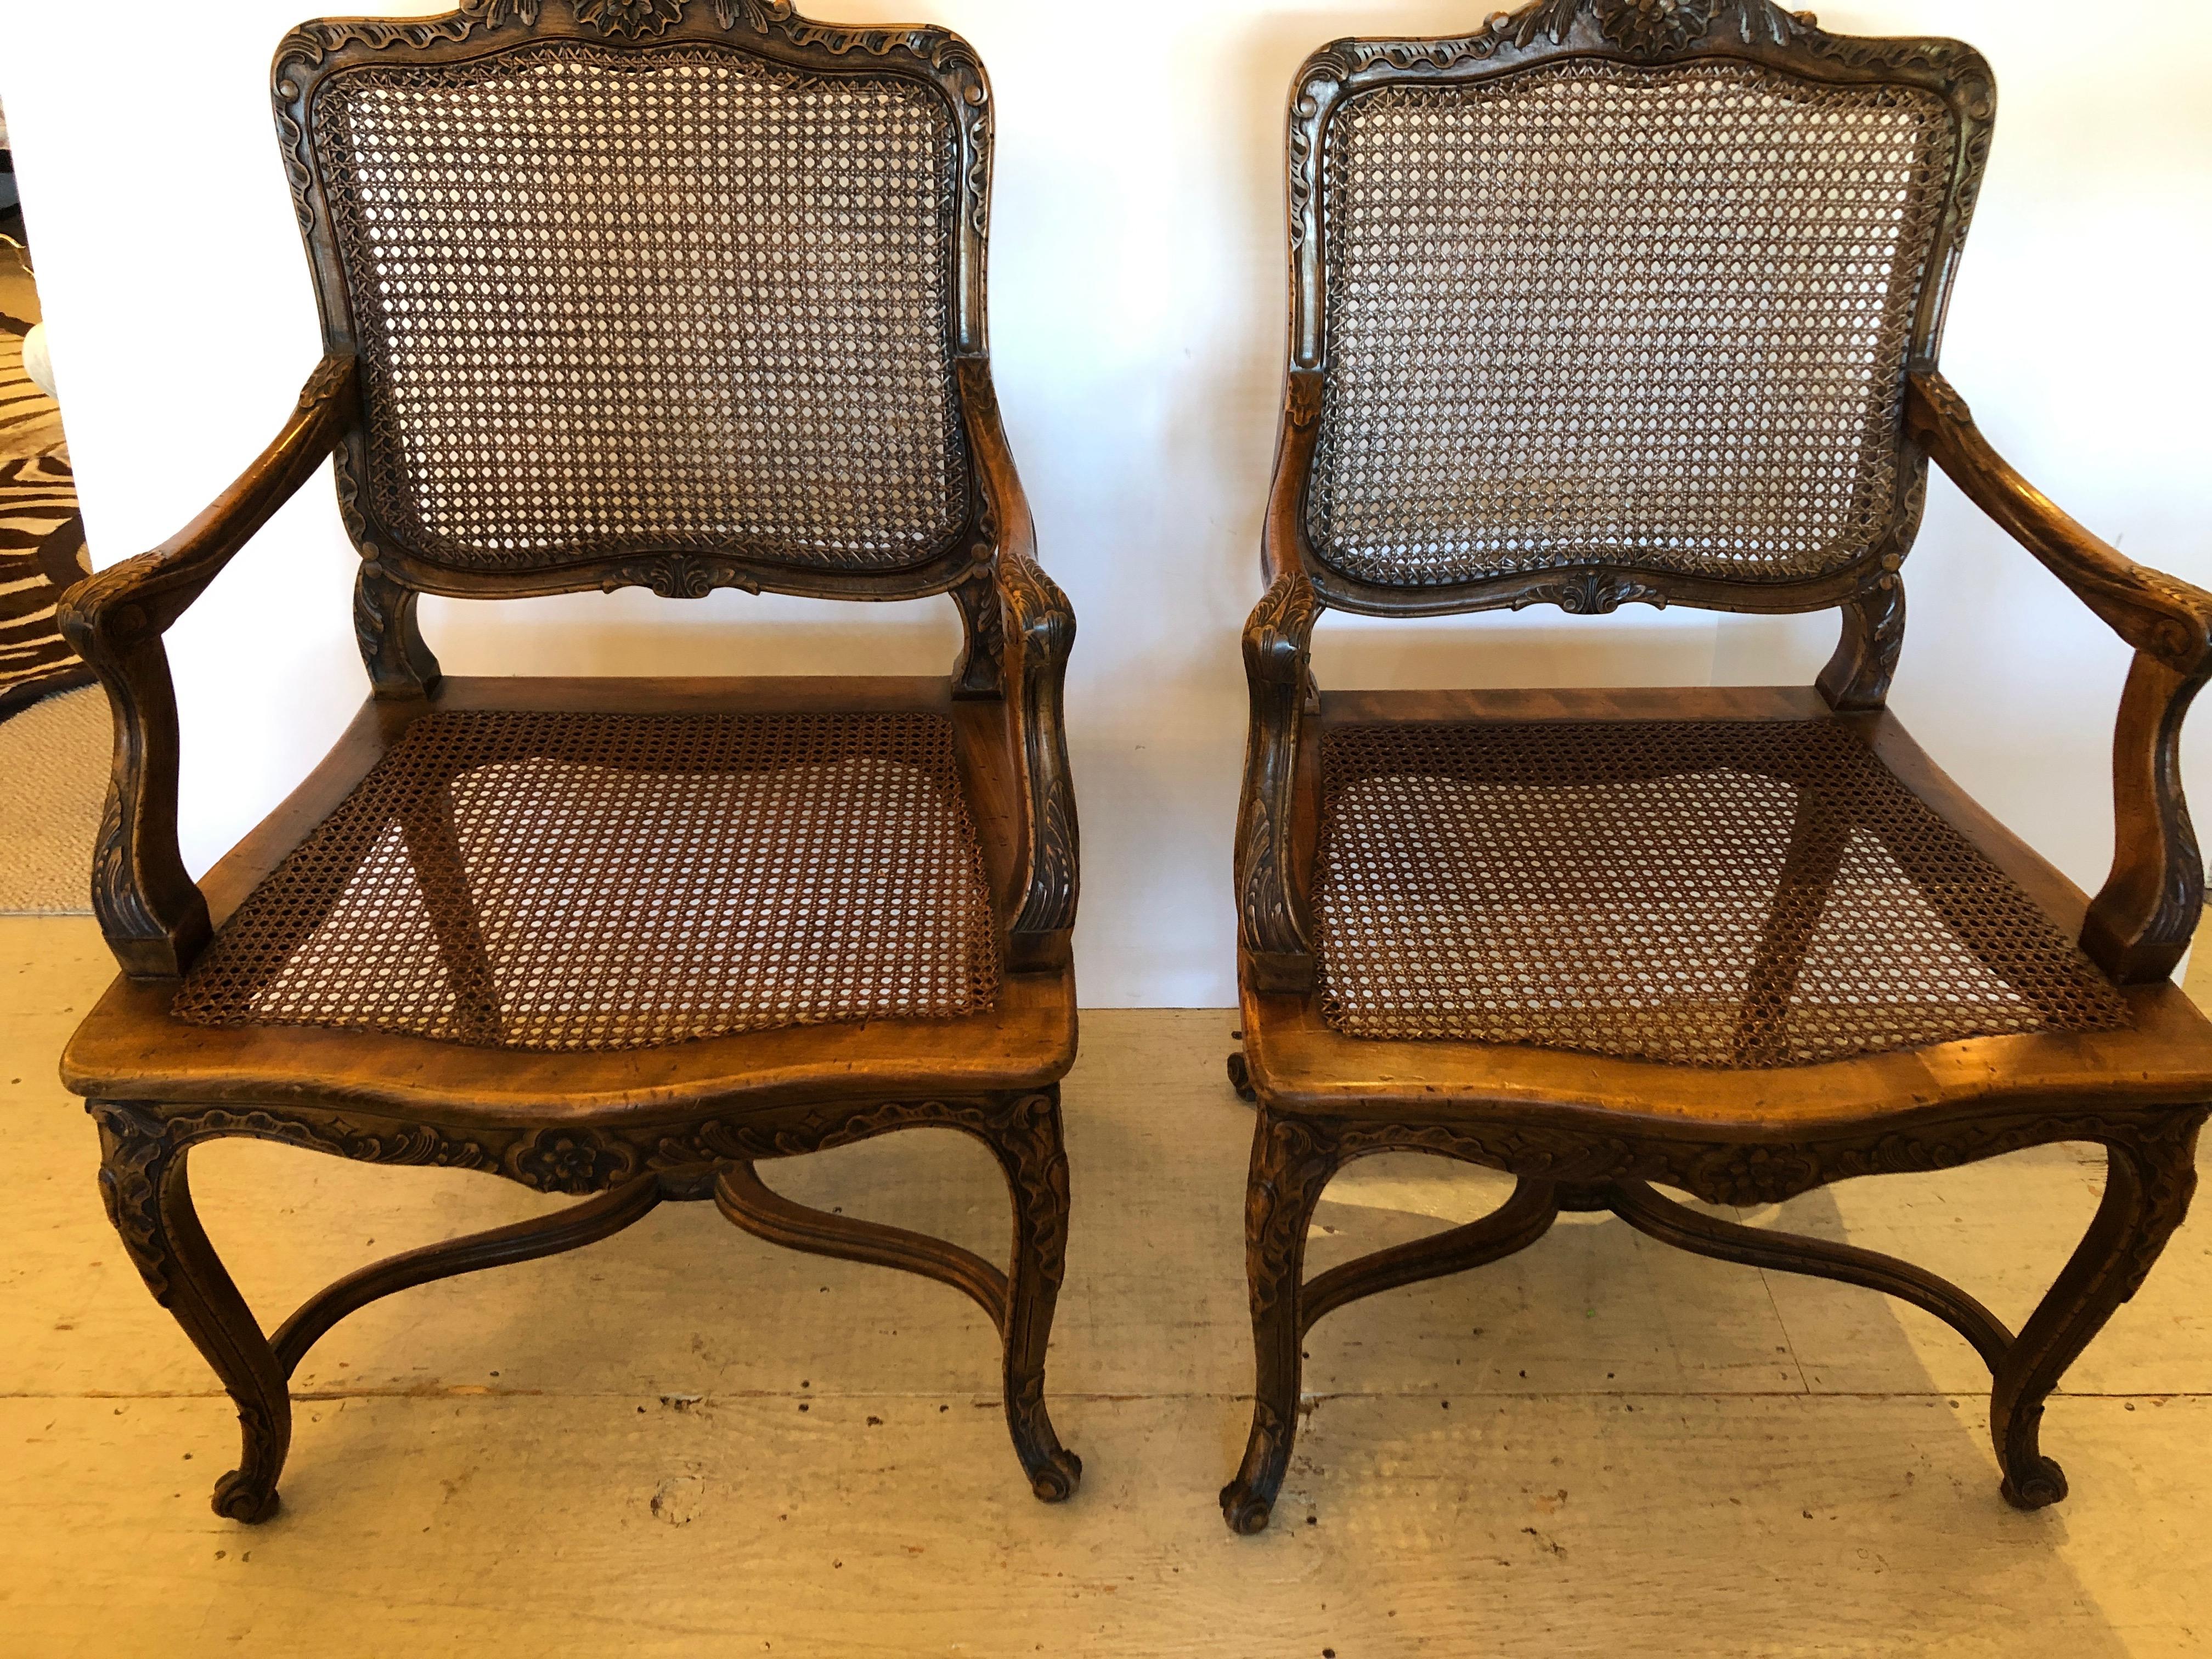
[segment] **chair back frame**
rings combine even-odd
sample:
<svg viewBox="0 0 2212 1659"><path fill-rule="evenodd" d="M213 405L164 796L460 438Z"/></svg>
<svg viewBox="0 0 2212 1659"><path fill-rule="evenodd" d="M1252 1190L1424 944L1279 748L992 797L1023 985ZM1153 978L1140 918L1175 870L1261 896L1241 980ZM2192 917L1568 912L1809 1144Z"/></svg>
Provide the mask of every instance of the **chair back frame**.
<svg viewBox="0 0 2212 1659"><path fill-rule="evenodd" d="M994 116L988 79L976 53L961 37L936 27L847 27L817 23L798 15L789 0L462 0L454 13L421 20L322 19L301 25L279 45L270 74L276 121L317 293L327 356L356 356L358 343L354 300L316 148L317 94L335 77L356 70L434 68L492 60L519 49L565 42L624 53L701 46L806 77L896 77L927 88L945 102L957 148L951 245L950 349L956 384L964 359L987 363L986 273ZM414 593L502 599L641 586L664 597L696 598L725 586L832 599L898 599L947 592L990 571L998 551L987 486L969 465L967 526L940 553L912 565L884 569L836 568L764 559L740 546L678 547L523 568L459 569L419 557L379 521L362 482L369 476L366 421L356 420L335 452L340 505L349 531L365 562L360 608L363 649L374 668L385 631L411 634ZM981 444L971 401L952 392L971 459Z"/></svg>
<svg viewBox="0 0 2212 1659"><path fill-rule="evenodd" d="M1900 422L1895 504L1888 535L1847 568L1813 578L1753 580L1594 562L1498 574L1433 586L1383 586L1343 574L1318 556L1304 528L1331 361L1327 305L1330 278L1324 180L1338 115L1350 99L1385 88L1464 88L1577 59L1667 67L1717 59L1748 63L1817 84L1907 86L1935 93L1949 106L1955 141L1911 332L1905 374L1931 370L1937 361L1949 297L1989 153L1996 107L1994 76L1974 48L1949 39L1851 39L1823 33L1809 16L1759 0L1538 0L1463 37L1338 40L1314 53L1292 82L1288 123L1288 245L1291 296L1287 387L1266 557L1269 579L1301 569L1325 607L1370 615L1417 617L1552 603L1573 614L1608 613L1630 602L1745 612L1796 613L1849 604L1880 620L1893 611L1902 631L1898 572L1917 532L1926 492L1927 454Z"/></svg>

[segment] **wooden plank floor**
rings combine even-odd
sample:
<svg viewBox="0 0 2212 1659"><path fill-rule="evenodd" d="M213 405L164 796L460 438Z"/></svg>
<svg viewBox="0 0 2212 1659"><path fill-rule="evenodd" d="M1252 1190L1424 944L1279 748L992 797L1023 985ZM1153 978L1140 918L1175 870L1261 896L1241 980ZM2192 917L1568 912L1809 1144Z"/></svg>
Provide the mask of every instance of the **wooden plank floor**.
<svg viewBox="0 0 2212 1659"><path fill-rule="evenodd" d="M88 921L0 921L0 1098L23 1176L0 1213L0 1651L10 1656L921 1655L2158 1655L2212 1652L2212 1205L2188 1229L2051 1408L2044 1440L2073 1480L2067 1504L2023 1516L1999 1500L1977 1362L1945 1328L1878 1296L1681 1257L1607 1219L1574 1218L1510 1262L1345 1310L1313 1334L1310 1415L1273 1532L1232 1539L1213 1504L1243 1438L1249 1377L1238 1219L1249 1116L1219 1079L1231 1022L1221 1013L1092 1013L1066 1101L1078 1209L1051 1379L1055 1418L1087 1469L1073 1504L1037 1505L1019 1483L997 1407L988 1327L956 1293L899 1275L780 1252L686 1205L589 1252L410 1292L344 1324L308 1357L283 1515L258 1530L217 1521L206 1495L236 1450L230 1412L200 1361L124 1261L95 1198L91 1126L52 1079L52 1054L110 969ZM542 1200L465 1173L377 1170L256 1145L225 1144L195 1166L206 1220L265 1319L368 1257L534 1212ZM2094 1208L2098 1170L2060 1150L1937 1176L1846 1186L1788 1206L1789 1224L1917 1257L2020 1319ZM980 1150L952 1135L910 1135L773 1170L792 1195L999 1249L1003 1191ZM1415 1160L1374 1160L1344 1176L1320 1212L1316 1267L1480 1212L1503 1189L1482 1174Z"/></svg>

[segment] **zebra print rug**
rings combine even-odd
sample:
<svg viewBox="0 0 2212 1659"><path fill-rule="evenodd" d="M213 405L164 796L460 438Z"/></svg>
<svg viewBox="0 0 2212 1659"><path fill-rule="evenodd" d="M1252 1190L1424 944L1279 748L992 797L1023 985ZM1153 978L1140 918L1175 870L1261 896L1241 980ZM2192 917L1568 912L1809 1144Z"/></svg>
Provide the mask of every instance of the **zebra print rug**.
<svg viewBox="0 0 2212 1659"><path fill-rule="evenodd" d="M15 319L0 316L0 720L58 690L88 682L90 675L55 630L55 605L64 590L90 571L83 528L56 404L30 381L22 367L22 333Z"/></svg>

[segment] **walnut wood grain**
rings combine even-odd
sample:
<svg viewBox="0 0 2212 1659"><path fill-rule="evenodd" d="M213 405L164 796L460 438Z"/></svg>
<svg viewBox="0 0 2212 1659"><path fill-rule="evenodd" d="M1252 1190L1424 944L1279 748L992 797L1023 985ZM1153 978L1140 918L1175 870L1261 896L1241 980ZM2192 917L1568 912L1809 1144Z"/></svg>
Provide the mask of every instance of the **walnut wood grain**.
<svg viewBox="0 0 2212 1659"><path fill-rule="evenodd" d="M1310 658L1311 636L1323 609L1309 575L1303 507L1305 484L1318 432L1323 381L1320 374L1294 367L1288 374L1274 475L1263 536L1262 566L1269 585L1245 625L1243 641L1250 712L1235 854L1240 956L1251 982L1268 990L1306 991L1315 985L1314 922L1298 853L1297 820L1314 778L1304 762L1308 714L1318 710Z"/></svg>
<svg viewBox="0 0 2212 1659"><path fill-rule="evenodd" d="M716 1178L714 1200L720 1212L742 1231L767 1242L808 1254L898 1268L957 1288L981 1307L1003 1337L1007 1316L1006 1275L970 1250L918 1232L820 1211L782 1197L761 1181L750 1163L737 1162L723 1166Z"/></svg>
<svg viewBox="0 0 2212 1659"><path fill-rule="evenodd" d="M988 251L995 108L987 71L969 42L939 26L908 25L854 27L818 22L799 15L789 0L465 0L443 15L400 20L325 17L301 24L278 44L270 80L272 112L331 348L353 339L357 312L315 136L318 95L331 81L360 70L422 70L476 62L544 41L589 48L684 48L746 53L771 76L832 80L891 76L920 87L943 104L951 136L945 327L957 354L988 354ZM973 572L971 538L956 535L939 555L904 570L875 571L778 562L746 546L649 548L564 565L491 570L455 568L424 554L380 518L364 491L348 522L357 547L404 589L461 598L515 598L637 586L669 597L697 597L721 587L861 600L944 594ZM356 430L343 446L347 477L368 477L366 434Z"/></svg>
<svg viewBox="0 0 2212 1659"><path fill-rule="evenodd" d="M335 1282L304 1303L269 1340L280 1370L288 1380L315 1343L342 1320L374 1302L408 1289L490 1267L543 1259L585 1247L627 1229L655 1208L663 1196L659 1178L647 1176L566 1210L395 1255Z"/></svg>
<svg viewBox="0 0 2212 1659"><path fill-rule="evenodd" d="M1747 1226L1668 1200L1642 1182L1626 1182L1609 1189L1610 1208L1640 1231L1679 1249L1723 1261L1838 1281L1881 1291L1921 1308L1953 1328L1971 1344L1994 1375L2014 1341L2013 1334L1973 1297L1919 1268L1879 1253L1774 1229Z"/></svg>
<svg viewBox="0 0 2212 1659"><path fill-rule="evenodd" d="M72 587L57 610L60 630L97 674L109 697L116 729L110 790L94 863L93 903L107 940L126 973L140 977L174 975L186 968L210 935L205 902L185 869L178 844L176 819L180 749L173 684L161 637L269 518L319 469L355 417L357 405L354 359L334 354L317 366L283 431L244 475L179 533L160 547L100 572Z"/></svg>
<svg viewBox="0 0 2212 1659"><path fill-rule="evenodd" d="M1705 1254L1882 1289L1948 1320L1992 1366L1991 1427L2008 1500L2030 1508L2063 1497L2065 1481L2036 1443L2044 1399L2114 1310L2140 1283L2189 1202L2195 1137L2212 1103L2212 1027L2166 978L2200 914L2203 877L2179 782L2180 723L2212 664L2212 596L2131 564L2061 514L1995 456L1932 366L1991 141L1996 88L1985 60L1959 41L1841 37L1768 0L1534 0L1454 38L1340 40L1315 52L1293 80L1288 118L1289 393L1267 520L1265 594L1244 635L1252 712L1236 852L1243 1049L1227 1068L1230 1087L1260 1107L1247 1193L1247 1258L1256 1358L1254 1413L1243 1466L1222 1494L1224 1519L1239 1533L1266 1526L1299 1426L1300 1338L1321 1315L1360 1294L1430 1276L1539 1232L1556 1208L1611 1208L1656 1238ZM1780 71L1809 84L1882 83L1933 94L1948 106L1953 146L1904 361L1928 367L1905 387L1886 538L1849 566L1791 580L1741 580L1600 562L1385 587L1329 568L1311 547L1304 521L1332 368L1329 288L1335 241L1323 204L1346 103L1390 89L1463 91L1528 70L1609 60L1656 67L1718 58ZM1328 1024L1319 998L1310 895L1321 820L1316 756L1321 732L1338 726L1430 722L1832 720L2090 953L2121 988L2125 1028L1978 1038L1812 1065L1775 1066L1780 996L1798 975L1788 910L1814 905L1844 846L1802 802L1784 886L1751 968L1769 1006L1739 1023L1735 1068L1723 1071L1492 1042L1349 1038ZM1907 612L1901 568L1921 521L1930 457L2138 650L2115 736L2118 848L2112 878L2094 902L1957 787L1883 707L1899 662ZM1311 627L1324 608L1401 618L1541 604L1589 616L1638 602L1767 614L1841 606L1839 646L1814 687L1547 691L1334 691L1307 696ZM2104 1206L2069 1268L2016 1339L1968 1295L1902 1261L1700 1215L1651 1191L1664 1185L1722 1206L1777 1202L1842 1178L1933 1170L2068 1140L2103 1146L2112 1168ZM1522 1182L1506 1213L1300 1281L1309 1222L1328 1177L1347 1159L1380 1151L1428 1152L1484 1164ZM1964 945L2001 974L2005 945L1938 893L1936 907Z"/></svg>
<svg viewBox="0 0 2212 1659"><path fill-rule="evenodd" d="M2088 908L2081 939L2084 948L2117 981L2147 985L2169 977L2187 950L2205 902L2203 859L2189 815L2180 766L2180 740L2187 713L2212 672L2212 593L2129 559L2072 519L2002 459L1981 433L1966 401L1932 369L1910 378L1907 428L1964 492L2136 651L2117 722L2114 754L2116 853L2108 881Z"/></svg>
<svg viewBox="0 0 2212 1659"><path fill-rule="evenodd" d="M986 1144L1008 1179L1015 1224L1005 1271L933 1244L928 1263L987 1303L1000 1329L1006 1427L1030 1491L1048 1502L1073 1493L1082 1466L1058 1441L1046 1403L1045 1364L1065 1256L1070 1196L1056 1087L1073 1060L1077 1012L1066 942L1075 917L1077 841L1061 706L1073 615L1035 559L1034 531L990 389L984 299L994 109L988 80L971 47L940 27L818 25L781 0L468 0L435 17L311 21L279 45L270 77L277 128L316 284L329 356L284 434L246 477L176 542L83 585L70 602L74 637L106 679L118 711L118 789L102 849L100 919L125 970L70 1041L63 1072L100 1123L108 1210L135 1264L212 1365L239 1410L243 1456L216 1493L220 1513L249 1522L274 1512L291 1428L287 1375L320 1333L367 1302L430 1279L571 1249L626 1226L661 1199L708 1200L722 1180L726 1210L817 1249L842 1241L829 1223L755 1194L754 1164L915 1128L956 1129ZM516 52L536 62L546 51L741 54L767 85L893 78L944 106L949 140L944 320L972 452L964 522L915 564L884 570L779 564L755 546L634 546L580 562L453 570L381 523L359 411L355 300L315 139L319 88L352 74L475 70ZM465 1042L316 1028L186 1025L172 1012L179 975L205 939L410 730L434 712L510 708L604 714L928 712L948 720L1012 963L992 1007L971 1018L797 1026L627 1052L509 1051L471 895L450 895L428 917L441 965L464 1004ZM314 773L195 889L176 856L176 718L160 635L282 501L333 451L340 514L363 559L352 618L374 695ZM968 638L956 679L483 680L443 678L416 621L421 593L499 599L629 586L683 600L727 587L875 600L954 594ZM562 1214L414 1251L341 1279L265 1339L193 1217L184 1170L192 1147L240 1136L367 1163L470 1170L592 1201ZM409 853L449 868L458 831L447 801L429 799L402 817ZM864 1242L879 1258L921 1259L876 1230ZM587 150L588 131L547 135ZM428 289L414 303L463 302Z"/></svg>
<svg viewBox="0 0 2212 1659"><path fill-rule="evenodd" d="M1286 136L1291 370L1326 374L1332 364L1328 327L1332 239L1324 222L1324 187L1346 101L1389 89L1468 88L1569 60L1668 64L1717 56L1778 70L1816 84L1877 82L1919 88L1948 106L1954 135L1945 189L1911 327L1906 362L1933 362L1938 355L1958 262L1981 187L1995 124L1995 81L1987 62L1968 45L1944 39L1868 39L1835 34L1771 0L1533 0L1455 35L1419 39L1343 39L1322 46L1304 63L1291 83ZM1896 470L1893 515L1899 534L1848 569L1786 580L1739 580L1602 562L1502 572L1465 581L1386 586L1339 572L1306 550L1305 568L1322 603L1333 610L1386 617L1421 617L1547 605L1577 614L1606 614L1625 605L1686 605L1756 614L1790 614L1855 604L1887 562L1909 554L1925 482L1924 466L1908 455Z"/></svg>
<svg viewBox="0 0 2212 1659"><path fill-rule="evenodd" d="M1331 1311L1374 1294L1461 1273L1498 1261L1530 1247L1547 1233L1561 1212L1557 1190L1551 1182L1523 1180L1499 1209L1474 1222L1361 1258L1325 1272L1301 1287L1299 1320L1302 1335Z"/></svg>
<svg viewBox="0 0 2212 1659"><path fill-rule="evenodd" d="M2063 512L2000 457L1980 431L1966 401L1939 373L1928 369L1909 377L1906 428L1967 496L2049 569L2128 643L2182 674L2199 672L2212 654L2212 593L2129 559Z"/></svg>
<svg viewBox="0 0 2212 1659"><path fill-rule="evenodd" d="M1021 857L1015 914L1010 931L1009 967L1017 972L1056 969L1068 961L1079 890L1079 837L1067 756L1064 704L1066 672L1076 635L1076 620L1066 598L1036 562L1034 522L1004 430L987 359L970 356L957 362L965 419L996 539L994 578L1005 621L1003 684L1008 687L1008 738L1022 782Z"/></svg>

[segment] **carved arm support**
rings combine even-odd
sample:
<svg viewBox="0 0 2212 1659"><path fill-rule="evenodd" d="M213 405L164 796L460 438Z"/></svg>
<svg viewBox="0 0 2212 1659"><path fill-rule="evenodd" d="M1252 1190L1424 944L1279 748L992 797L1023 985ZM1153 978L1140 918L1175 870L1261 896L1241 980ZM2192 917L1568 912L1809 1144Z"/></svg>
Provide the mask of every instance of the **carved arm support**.
<svg viewBox="0 0 2212 1659"><path fill-rule="evenodd" d="M1322 607L1304 572L1303 501L1318 430L1322 377L1317 371L1292 371L1263 542L1263 563L1271 583L1247 623L1243 641L1250 702L1250 721L1236 848L1240 947L1249 984L1262 991L1309 992L1316 981L1310 902L1295 868L1295 824L1299 787L1297 767L1311 683L1310 641Z"/></svg>
<svg viewBox="0 0 2212 1659"><path fill-rule="evenodd" d="M2130 560L2065 514L2001 458L1979 431L1966 402L1941 375L1929 371L1910 377L1906 428L1962 489L2136 651L2120 708L2115 738L2116 854L2112 872L2087 913L2081 939L2084 950L2119 983L2150 983L2169 976L2189 945L2203 906L2203 869L2184 793L2179 748L2183 724L2195 696L2212 674L2212 594Z"/></svg>
<svg viewBox="0 0 2212 1659"><path fill-rule="evenodd" d="M994 582L1005 623L1001 677L1022 794L1024 859L1009 945L1010 964L1016 971L1057 969L1068 961L1078 898L1079 831L1064 728L1064 684L1076 633L1076 618L1064 593L1036 562L1034 523L1003 428L987 357L963 356L958 360L958 376L971 445L996 538Z"/></svg>
<svg viewBox="0 0 2212 1659"><path fill-rule="evenodd" d="M351 422L356 368L351 356L332 356L318 365L283 432L239 480L178 535L151 551L106 569L74 586L58 606L58 626L72 647L94 670L108 694L116 728L111 787L94 869L94 905L106 939L125 972L136 979L174 976L184 970L210 935L207 905L181 863L176 825L179 745L173 690L162 635L264 523L317 471Z"/></svg>

